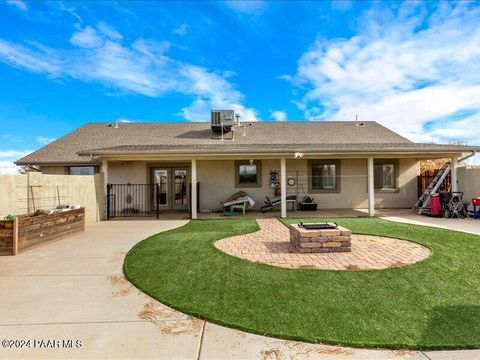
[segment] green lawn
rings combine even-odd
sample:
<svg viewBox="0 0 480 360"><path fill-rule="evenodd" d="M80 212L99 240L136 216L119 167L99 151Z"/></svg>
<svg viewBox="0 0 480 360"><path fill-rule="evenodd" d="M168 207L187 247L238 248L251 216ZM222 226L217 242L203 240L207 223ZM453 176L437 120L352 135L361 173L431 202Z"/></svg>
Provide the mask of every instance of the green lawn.
<svg viewBox="0 0 480 360"><path fill-rule="evenodd" d="M217 240L229 236L256 231L259 225L252 219L212 220L191 221L183 227L155 235L137 244L127 254L124 265L124 273L135 286L160 301L183 312L220 324L260 334L289 339L364 347L407 348L411 349L480 348L480 236L451 231L390 222L379 219L359 218L337 218L332 220L351 229L355 233L381 235L415 241L431 248L433 252L429 258L412 266L388 270L358 271L290 270L249 262L226 255L212 245ZM288 219L284 222L298 222L300 219Z"/></svg>

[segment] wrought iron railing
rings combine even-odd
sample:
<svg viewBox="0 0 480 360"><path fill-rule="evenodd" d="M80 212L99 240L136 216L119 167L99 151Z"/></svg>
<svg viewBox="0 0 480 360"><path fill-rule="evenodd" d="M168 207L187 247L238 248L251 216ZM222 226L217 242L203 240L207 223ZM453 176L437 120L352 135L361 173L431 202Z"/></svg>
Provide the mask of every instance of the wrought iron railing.
<svg viewBox="0 0 480 360"><path fill-rule="evenodd" d="M116 217L153 217L160 218L160 212L162 205L168 204L168 199L163 197L168 196L168 193L162 192L160 184L107 184L105 203L105 218L109 220ZM188 196L189 200L188 210L191 218L191 184L188 185L189 192ZM200 190L199 183L197 183L197 211L199 210L200 196L199 194Z"/></svg>
<svg viewBox="0 0 480 360"><path fill-rule="evenodd" d="M106 205L106 216L107 220L117 217L146 217L156 216L158 220L160 216L160 197L159 184L107 184Z"/></svg>

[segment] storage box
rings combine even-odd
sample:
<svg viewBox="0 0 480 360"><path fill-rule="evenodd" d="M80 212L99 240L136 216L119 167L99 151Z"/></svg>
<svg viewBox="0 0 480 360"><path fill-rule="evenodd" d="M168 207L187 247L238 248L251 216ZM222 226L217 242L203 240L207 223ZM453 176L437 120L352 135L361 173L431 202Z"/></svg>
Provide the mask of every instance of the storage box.
<svg viewBox="0 0 480 360"><path fill-rule="evenodd" d="M317 204L315 203L307 203L301 202L299 203L300 209L300 211L316 211L317 209Z"/></svg>

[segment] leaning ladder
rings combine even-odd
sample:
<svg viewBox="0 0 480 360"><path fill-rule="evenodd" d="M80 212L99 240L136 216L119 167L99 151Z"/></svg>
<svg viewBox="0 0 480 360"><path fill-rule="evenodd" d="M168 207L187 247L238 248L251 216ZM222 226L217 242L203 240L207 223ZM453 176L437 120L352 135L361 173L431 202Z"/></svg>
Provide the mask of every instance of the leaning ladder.
<svg viewBox="0 0 480 360"><path fill-rule="evenodd" d="M431 196L436 193L438 189L441 185L449 173L451 169L451 162L446 162L440 170L434 177L429 185L417 201L412 210L416 211L420 215L427 211L429 204Z"/></svg>

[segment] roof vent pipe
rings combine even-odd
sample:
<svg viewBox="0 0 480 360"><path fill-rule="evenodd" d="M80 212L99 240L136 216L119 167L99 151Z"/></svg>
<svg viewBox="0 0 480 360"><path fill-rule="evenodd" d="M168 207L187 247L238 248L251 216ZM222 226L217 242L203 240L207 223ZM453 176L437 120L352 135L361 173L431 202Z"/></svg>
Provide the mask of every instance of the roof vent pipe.
<svg viewBox="0 0 480 360"><path fill-rule="evenodd" d="M359 126L358 119L358 114L356 114L355 126L359 127L357 126Z"/></svg>
<svg viewBox="0 0 480 360"><path fill-rule="evenodd" d="M119 122L118 118L115 122L115 129L118 129L119 127Z"/></svg>

